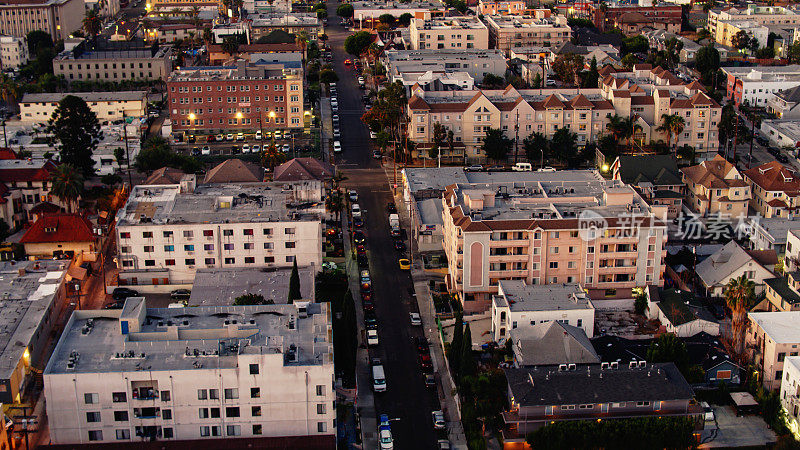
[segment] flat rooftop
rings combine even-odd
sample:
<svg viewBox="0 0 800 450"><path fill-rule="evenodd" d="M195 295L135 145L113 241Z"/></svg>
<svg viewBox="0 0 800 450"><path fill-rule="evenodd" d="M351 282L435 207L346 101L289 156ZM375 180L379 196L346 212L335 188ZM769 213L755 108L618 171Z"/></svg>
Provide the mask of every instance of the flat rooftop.
<svg viewBox="0 0 800 450"><path fill-rule="evenodd" d="M800 343L800 329L798 325L800 322L800 311L784 311L782 312L748 312L748 318L762 328L767 335L774 341L779 344L789 344Z"/></svg>
<svg viewBox="0 0 800 450"><path fill-rule="evenodd" d="M398 1L377 2L371 1L357 1L351 3L355 11L364 10L390 10L394 9L407 10L441 10L445 8L445 5L439 1L412 1L407 3Z"/></svg>
<svg viewBox="0 0 800 450"><path fill-rule="evenodd" d="M457 29L486 29L486 25L476 18L468 16L462 17L453 17L433 18L429 20L421 19L416 19L416 26L418 30L437 30L442 29L446 30Z"/></svg>
<svg viewBox="0 0 800 450"><path fill-rule="evenodd" d="M229 269L197 269L192 288L192 293L188 303L191 306L231 306L237 297L246 294L254 294L261 295L267 300L271 300L276 304L286 304L288 300L289 283L292 268L268 268L254 269L233 268ZM311 267L299 267L301 294L304 300L314 300L314 282L316 271Z"/></svg>
<svg viewBox="0 0 800 450"><path fill-rule="evenodd" d="M230 306L222 307L148 308L143 297L130 297L122 310L76 311L71 317L45 370L45 374L189 370L207 368L236 368L239 354L283 355L284 365L319 365L332 362L332 343L328 339L330 320L326 304L307 303L305 312L295 305ZM129 334L121 334L121 321L127 321L130 327ZM140 328L137 332L134 327L137 320Z"/></svg>
<svg viewBox="0 0 800 450"><path fill-rule="evenodd" d="M249 15L248 18L252 20L252 26L257 27L280 26L313 26L320 25L320 22L316 15L310 14L293 13L289 15L285 14L267 14Z"/></svg>
<svg viewBox="0 0 800 450"><path fill-rule="evenodd" d="M227 223L293 221L319 220L324 210L321 183L314 181L304 181L293 183L239 183L202 185L195 187L194 192L182 192L180 185L135 186L131 193L125 207L117 212L117 226L124 226L158 224Z"/></svg>
<svg viewBox="0 0 800 450"><path fill-rule="evenodd" d="M62 261L40 260L41 261L0 262L0 290L3 296L0 307L0 379L8 379L19 362L48 310L52 308L58 289L64 278L69 261Z"/></svg>
<svg viewBox="0 0 800 450"><path fill-rule="evenodd" d="M171 46L167 45L161 45L155 55L150 48L139 48L98 50L92 49L76 55L74 51L70 50L65 51L56 56L55 60L102 60L125 59L164 59L171 50Z"/></svg>
<svg viewBox="0 0 800 450"><path fill-rule="evenodd" d="M277 62L260 63L252 64L254 63L238 66L202 66L186 67L182 69L173 71L168 78L167 82L177 82L218 81L227 81L261 79L282 79L290 73L283 70L295 69L300 69L302 64L298 61L284 60Z"/></svg>
<svg viewBox="0 0 800 450"><path fill-rule="evenodd" d="M800 122L791 120L768 120L764 122L769 126L779 131L779 132L796 141L800 141ZM800 80L800 74L797 79Z"/></svg>
<svg viewBox="0 0 800 450"><path fill-rule="evenodd" d="M509 307L512 312L539 311L566 310L594 309L587 294L579 284L572 284L527 285L521 280L500 280L500 289L504 295L494 295L494 303L501 307Z"/></svg>
<svg viewBox="0 0 800 450"><path fill-rule="evenodd" d="M565 25L559 24L553 19L544 18L540 19L528 16L491 15L486 17L488 24L493 27L504 29L510 28L519 29L527 29L546 28L557 27L569 30L571 29Z"/></svg>
<svg viewBox="0 0 800 450"><path fill-rule="evenodd" d="M146 98L148 91L116 91L114 92L89 92L67 93L26 93L23 97L20 103L44 103L59 102L68 95L77 96L87 102L125 101L140 101Z"/></svg>
<svg viewBox="0 0 800 450"><path fill-rule="evenodd" d="M492 186L523 184L536 184L540 182L570 182L586 184L594 184L606 182L598 172L593 170L573 170L553 172L515 172L511 171L497 172L474 172L466 171L461 167L444 167L440 168L403 168L403 174L412 194L422 191L444 191L445 187L454 184L484 184Z"/></svg>
<svg viewBox="0 0 800 450"><path fill-rule="evenodd" d="M492 50L480 49L449 50L443 49L421 49L419 50L387 50L385 57L390 64L402 61L425 61L423 62L450 60L461 60L466 61L476 59L493 59L506 61L501 50L491 49Z"/></svg>

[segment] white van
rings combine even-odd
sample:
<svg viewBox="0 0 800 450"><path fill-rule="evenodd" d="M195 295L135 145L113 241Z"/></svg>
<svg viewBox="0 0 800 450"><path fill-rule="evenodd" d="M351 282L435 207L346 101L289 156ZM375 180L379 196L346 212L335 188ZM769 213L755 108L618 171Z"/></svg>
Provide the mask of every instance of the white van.
<svg viewBox="0 0 800 450"><path fill-rule="evenodd" d="M386 392L387 388L385 376L384 369L382 365L376 365L372 367L373 381L373 388L375 392Z"/></svg>
<svg viewBox="0 0 800 450"><path fill-rule="evenodd" d="M533 171L532 166L530 163L526 162L517 162L512 168L513 171L518 171L522 172L527 171Z"/></svg>

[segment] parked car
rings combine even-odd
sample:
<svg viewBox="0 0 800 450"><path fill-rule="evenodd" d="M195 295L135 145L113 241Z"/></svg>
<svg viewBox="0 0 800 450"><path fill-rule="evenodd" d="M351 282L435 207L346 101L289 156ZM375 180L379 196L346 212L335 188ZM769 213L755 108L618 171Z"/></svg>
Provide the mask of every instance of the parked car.
<svg viewBox="0 0 800 450"><path fill-rule="evenodd" d="M224 141L225 139L225 135L222 133L220 133L216 135L216 140L219 141Z"/></svg>
<svg viewBox="0 0 800 450"><path fill-rule="evenodd" d="M365 241L365 236L363 232L356 230L353 234L353 241L357 244L363 244Z"/></svg>
<svg viewBox="0 0 800 450"><path fill-rule="evenodd" d="M379 150L375 150L372 155L373 159L382 159L382 155L380 151Z"/></svg>
<svg viewBox="0 0 800 450"><path fill-rule="evenodd" d="M351 189L351 190L348 191L348 199L353 203L357 203L358 201L358 195L357 191Z"/></svg>
<svg viewBox="0 0 800 450"><path fill-rule="evenodd" d="M451 450L451 446L449 441L447 440L438 440L437 443L437 450Z"/></svg>
<svg viewBox="0 0 800 450"><path fill-rule="evenodd" d="M234 139L234 135L231 133L229 133L228 135L227 133L226 140L231 141L235 140Z"/></svg>
<svg viewBox="0 0 800 450"><path fill-rule="evenodd" d="M436 386L436 382L435 377L433 374L426 374L424 377L425 386L428 388L433 388Z"/></svg>
<svg viewBox="0 0 800 450"><path fill-rule="evenodd" d="M115 301L105 305L103 308L106 309L122 309L124 305L124 301Z"/></svg>
<svg viewBox="0 0 800 450"><path fill-rule="evenodd" d="M387 205L387 213L389 214L393 214L397 213L397 209L395 203L393 202L389 202Z"/></svg>
<svg viewBox="0 0 800 450"><path fill-rule="evenodd" d="M112 292L112 298L115 300L123 300L129 297L134 297L139 296L139 292L135 290L127 288L121 287L117 287Z"/></svg>
<svg viewBox="0 0 800 450"><path fill-rule="evenodd" d="M338 153L342 151L341 143L337 140L338 141L334 141L333 145L335 154L336 153Z"/></svg>
<svg viewBox="0 0 800 450"><path fill-rule="evenodd" d="M429 350L429 345L427 341L424 337L415 337L414 340L414 345L419 353L423 353L423 352L427 353Z"/></svg>
<svg viewBox="0 0 800 450"><path fill-rule="evenodd" d="M433 424L434 422L434 428L440 430L445 429L445 421L443 411L439 410L437 411L433 411L432 414Z"/></svg>
<svg viewBox="0 0 800 450"><path fill-rule="evenodd" d="M477 172L482 171L484 170L483 166L479 165L470 165L472 166L465 167L464 170L470 172Z"/></svg>
<svg viewBox="0 0 800 450"><path fill-rule="evenodd" d="M261 140L263 134L261 130L257 130L255 133L254 138L256 140Z"/></svg>
<svg viewBox="0 0 800 450"><path fill-rule="evenodd" d="M261 148L259 144L254 144L251 148L251 152L254 153L259 153L261 150Z"/></svg>
<svg viewBox="0 0 800 450"><path fill-rule="evenodd" d="M420 326L422 325L421 318L419 313L418 313L413 312L409 314L410 318L411 325L414 326Z"/></svg>
<svg viewBox="0 0 800 450"><path fill-rule="evenodd" d="M289 153L290 149L290 145L288 144L284 144L281 149L283 153Z"/></svg>
<svg viewBox="0 0 800 450"><path fill-rule="evenodd" d="M430 353L421 353L418 355L418 359L421 369L422 367L423 372L427 372L432 371L432 361Z"/></svg>
<svg viewBox="0 0 800 450"><path fill-rule="evenodd" d="M187 289L179 289L172 291L170 294L170 298L173 299L183 300L187 300L189 299L191 295L191 291Z"/></svg>
<svg viewBox="0 0 800 450"><path fill-rule="evenodd" d="M379 345L379 341L378 337L377 330L373 329L368 329L367 332L367 342L368 346L375 346Z"/></svg>
<svg viewBox="0 0 800 450"><path fill-rule="evenodd" d="M388 427L381 427L379 431L379 441L381 450L393 450L393 439L391 431Z"/></svg>
<svg viewBox="0 0 800 450"><path fill-rule="evenodd" d="M395 240L394 243L394 248L398 251L405 251L406 248L405 244L403 240Z"/></svg>
<svg viewBox="0 0 800 450"><path fill-rule="evenodd" d="M245 137L243 133L241 132L237 134L236 139L238 141L244 141L245 139Z"/></svg>
<svg viewBox="0 0 800 450"><path fill-rule="evenodd" d="M364 224L362 218L361 218L358 217L353 219L353 226L356 228L362 228Z"/></svg>
<svg viewBox="0 0 800 450"><path fill-rule="evenodd" d="M246 143L242 145L242 153L249 153L251 152L251 148L249 144Z"/></svg>

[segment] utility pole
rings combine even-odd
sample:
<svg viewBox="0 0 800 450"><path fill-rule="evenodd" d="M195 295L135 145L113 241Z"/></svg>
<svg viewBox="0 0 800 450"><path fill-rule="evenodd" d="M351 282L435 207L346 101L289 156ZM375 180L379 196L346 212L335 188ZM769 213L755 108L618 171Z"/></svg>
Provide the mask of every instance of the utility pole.
<svg viewBox="0 0 800 450"><path fill-rule="evenodd" d="M749 153L747 164L747 168L749 169L751 168L752 158L753 146L753 142L755 139L755 117L751 122L751 139Z"/></svg>
<svg viewBox="0 0 800 450"><path fill-rule="evenodd" d="M518 161L518 154L519 132L519 111L517 108L515 118L515 141L514 160L515 165Z"/></svg>
<svg viewBox="0 0 800 450"><path fill-rule="evenodd" d="M127 124L125 111L123 109L122 113L123 121L123 132L125 145L126 155L127 169L129 181L129 190L132 190L133 184L132 185L131 163L129 155L129 147L127 135Z"/></svg>
<svg viewBox="0 0 800 450"><path fill-rule="evenodd" d="M739 119L739 115L738 108L734 108L734 110L736 115L736 119L734 131L733 144L733 156L732 158L735 164L736 156L736 149L738 133Z"/></svg>

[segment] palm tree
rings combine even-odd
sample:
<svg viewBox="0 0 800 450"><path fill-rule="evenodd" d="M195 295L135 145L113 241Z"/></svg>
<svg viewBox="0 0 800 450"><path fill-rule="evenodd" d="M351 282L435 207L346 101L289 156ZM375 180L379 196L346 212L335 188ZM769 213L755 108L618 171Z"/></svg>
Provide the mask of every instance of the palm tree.
<svg viewBox="0 0 800 450"><path fill-rule="evenodd" d="M93 39L99 34L101 29L102 25L99 15L95 9L90 9L92 10L87 11L84 19L83 20L83 27L89 37Z"/></svg>
<svg viewBox="0 0 800 450"><path fill-rule="evenodd" d="M194 24L197 25L200 23L199 17L200 9L198 6L192 6L191 10L190 11Z"/></svg>
<svg viewBox="0 0 800 450"><path fill-rule="evenodd" d="M673 133L675 136L675 147L677 150L677 143L679 134L685 129L685 123L684 118L677 114L662 114L662 124L655 130L666 134L666 139L667 147L671 149L671 144Z"/></svg>
<svg viewBox="0 0 800 450"><path fill-rule="evenodd" d="M732 313L732 331L733 349L735 353L741 355L743 350L742 345L744 341L744 335L747 309L754 298L754 291L755 285L752 280L747 279L745 274L729 281L725 289L724 295L726 302Z"/></svg>
<svg viewBox="0 0 800 450"><path fill-rule="evenodd" d="M18 95L19 90L19 86L12 78L5 74L0 75L0 98L5 102L9 104L13 103L16 99Z"/></svg>
<svg viewBox="0 0 800 450"><path fill-rule="evenodd" d="M309 36L307 31L302 30L296 34L296 43L300 46L302 54L302 63L305 72L306 56L306 51L308 44Z"/></svg>
<svg viewBox="0 0 800 450"><path fill-rule="evenodd" d="M630 141L637 129L642 130L641 126L637 124L633 118L629 117L622 117L615 114L615 115L610 118L607 127L617 141L623 139L626 141L626 145L630 148Z"/></svg>
<svg viewBox="0 0 800 450"><path fill-rule="evenodd" d="M84 179L80 172L74 166L67 164L62 164L55 169L50 175L50 181L52 185L51 189L51 193L65 203L67 208L67 212L71 213L73 204L76 204L83 190L84 184Z"/></svg>

